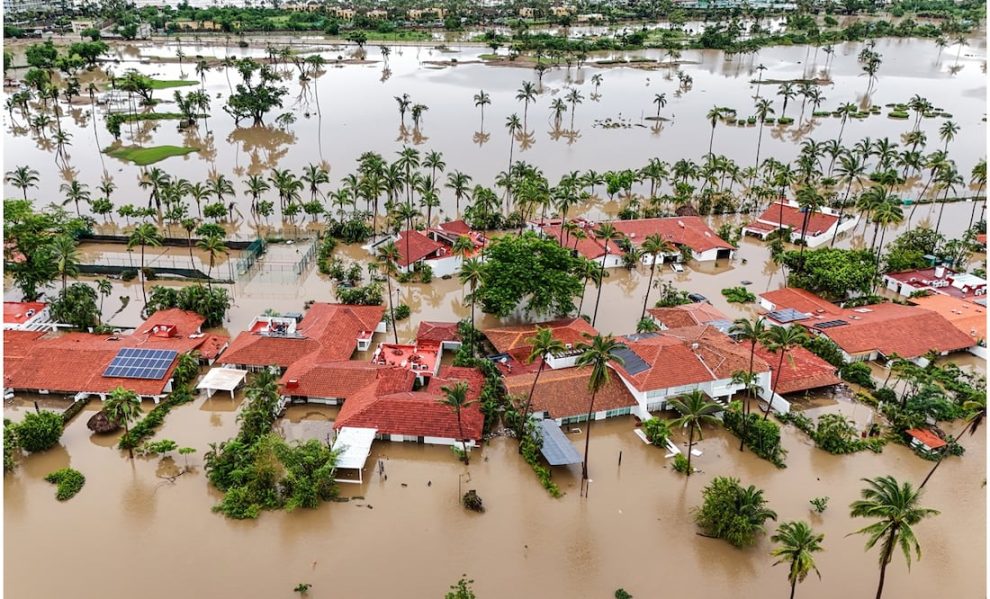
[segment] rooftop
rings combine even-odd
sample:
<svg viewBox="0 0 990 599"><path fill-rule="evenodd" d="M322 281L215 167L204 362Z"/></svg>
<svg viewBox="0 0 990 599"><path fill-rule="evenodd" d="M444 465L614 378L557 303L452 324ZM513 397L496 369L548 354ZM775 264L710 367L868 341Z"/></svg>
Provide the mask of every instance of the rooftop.
<svg viewBox="0 0 990 599"><path fill-rule="evenodd" d="M35 316L47 307L47 303L37 302L9 302L5 301L3 305L4 310L3 315L3 322L13 324L22 324Z"/></svg>
<svg viewBox="0 0 990 599"><path fill-rule="evenodd" d="M798 288L785 287L777 290L760 294L761 299L774 305L774 310L781 311L789 308L812 316L819 315L839 315L843 312L840 307L806 290Z"/></svg>
<svg viewBox="0 0 990 599"><path fill-rule="evenodd" d="M773 353L764 344L758 344L755 354L771 366L771 386L776 385L777 394L783 395L825 387L842 383L834 366L804 348L800 346L788 349L784 355L780 373L776 370L781 363L781 352Z"/></svg>
<svg viewBox="0 0 990 599"><path fill-rule="evenodd" d="M914 428L916 429L909 429L905 432L910 436L919 441L931 449L938 449L948 444L929 429Z"/></svg>
<svg viewBox="0 0 990 599"><path fill-rule="evenodd" d="M552 332L553 337L566 345L569 344L573 346L587 341L585 335L598 335L598 331L582 318L570 318L539 323L525 324L503 327L496 327L484 330L483 333L497 350L504 353L528 353L532 345L530 340L536 333L538 328L549 328Z"/></svg>
<svg viewBox="0 0 990 599"><path fill-rule="evenodd" d="M919 307L935 312L943 317L951 323L958 329L971 337L976 341L986 340L987 316L986 307L956 297L939 294L912 298L910 301Z"/></svg>
<svg viewBox="0 0 990 599"><path fill-rule="evenodd" d="M374 364L394 366L410 370L420 376L430 376L434 373L441 354L437 346L425 347L418 344L395 344L381 343L375 352L372 360Z"/></svg>
<svg viewBox="0 0 990 599"><path fill-rule="evenodd" d="M713 306L704 301L672 307L658 308L651 308L647 311L655 320L668 329L672 329L700 325L723 320L728 320L727 316Z"/></svg>
<svg viewBox="0 0 990 599"><path fill-rule="evenodd" d="M460 335L458 329L458 323L454 322L443 322L421 321L416 336L416 341L430 341L438 344L447 341L460 341Z"/></svg>
<svg viewBox="0 0 990 599"><path fill-rule="evenodd" d="M431 239L419 231L411 230L406 230L400 232L394 242L399 254L398 266L404 268L412 264L429 257L433 257L438 254L447 251L445 246Z"/></svg>
<svg viewBox="0 0 990 599"><path fill-rule="evenodd" d="M552 419L571 417L587 413L589 400L588 383L591 372L591 366L555 370L545 369L541 375L533 392L531 412L547 412ZM618 409L637 405L636 401L626 387L616 376L612 376L609 381L598 392L595 399L595 411ZM525 373L505 377L504 383L508 393L527 398L537 373Z"/></svg>
<svg viewBox="0 0 990 599"><path fill-rule="evenodd" d="M795 204L783 201L778 201L773 204L756 219L777 228L782 226L790 228L794 235L800 235L804 224L805 213ZM807 226L807 235L814 236L822 234L829 230L838 220L837 216L817 211L809 216Z"/></svg>

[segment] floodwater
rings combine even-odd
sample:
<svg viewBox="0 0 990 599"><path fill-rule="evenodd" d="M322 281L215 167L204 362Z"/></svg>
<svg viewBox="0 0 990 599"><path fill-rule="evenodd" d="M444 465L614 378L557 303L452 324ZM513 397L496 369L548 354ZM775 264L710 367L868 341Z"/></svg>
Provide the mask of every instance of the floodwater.
<svg viewBox="0 0 990 599"><path fill-rule="evenodd" d="M920 483L930 465L900 446L890 446L880 455L830 456L790 427L783 432L789 468L781 471L745 452L723 431L707 430L695 463L703 472L686 480L665 467L664 455L633 435L631 417L593 425L590 499L579 497L579 469L557 469L553 476L567 495L550 499L508 439L495 438L462 467L447 448L376 442L362 485L340 485L350 501L292 513L267 513L250 523L226 520L208 509L219 499L202 472L202 452L235 434L241 397L218 394L174 409L156 435L199 450L190 458L135 459L112 448L117 435L96 437L84 426L96 403L71 421L59 446L45 454L24 457L15 473L4 477L5 592L18 597L108 597L139 587L148 598L177 596L292 597L296 583L313 583L312 597L438 597L465 572L481 596L605 597L621 586L636 596L750 596L787 593L786 569L772 566L767 537L747 551L696 535L690 516L704 485L716 475L731 475L762 488L781 520L806 519L827 536L818 563L823 578L810 577L801 586L801 597L868 596L875 589L877 555L863 553L863 538L845 535L866 525L847 516L864 478L887 474ZM236 129L214 98L209 151L161 162L158 167L197 182L218 171L239 181L248 174L327 161L335 187L365 149L395 156L399 118L392 96L406 93L428 106L419 149L443 151L449 170L459 169L488 186L508 162L509 139L501 123L523 107L512 99L521 80L535 78L530 70L468 64L436 69L422 62L450 58L424 47L395 48L384 82L381 63L333 67L309 85L309 96L296 103L301 87L291 80L288 107L298 118L287 130ZM638 167L654 156L670 161L707 152L709 127L703 115L714 104L748 108L754 65L766 64L765 79L800 77L814 48L763 49L755 59L685 51L695 87L678 98L664 71L586 68L550 71L528 119L534 142L526 150L516 143L514 157L538 166L553 180L570 170ZM925 557L908 572L899 556L889 570L888 596L985 597L985 436L966 438L967 456L946 461L926 489L923 503L943 513L916 529ZM954 46L937 58L932 41L879 40L884 59L874 103L901 102L918 92L952 113L962 129L949 148L964 174L984 154L985 42L973 39L956 65ZM333 284L310 263L299 276L291 270L300 245L272 245L257 267L228 287L234 303L223 329L234 335L264 310L301 311L306 301L335 301ZM96 188L104 166L94 150L110 142L99 116L97 145L85 105L62 125L74 134L68 169L55 167L50 148L7 122L8 169L26 162L41 172L41 187L31 193L42 205L55 200L66 173ZM657 273L681 289L700 292L732 318L753 313L754 307L728 304L718 291L745 283L756 293L782 284L762 243L745 238L735 260ZM411 340L420 320L455 320L471 313L457 278L397 286L396 301L410 304L414 316L398 325L400 339ZM642 308L648 270L612 269L603 288L597 326L602 332L631 333ZM837 47L825 107L861 99L866 84L856 65L857 43ZM294 405L277 426L288 439L322 438L337 409ZM572 83L587 97L575 116L575 142L549 136L548 103ZM141 283L116 281L103 313L112 324L131 327L139 322ZM718 126L714 149L745 164L754 158L756 129ZM148 193L136 185L141 169L106 156L101 159L117 182L116 203L145 203ZM61 505L43 475L68 464L86 474L87 484L77 497ZM880 116L847 124L843 139L898 137L910 125ZM762 155L791 159L800 139L767 128ZM967 228L972 203L946 205L942 231L953 237ZM808 411L838 409L861 423L859 404L824 396L802 404ZM636 125L655 112L652 96L667 92L665 115L673 119L658 134ZM5 415L16 420L39 398L43 407L65 408L67 402L53 398L19 397L5 404ZM489 143L473 142L481 118L470 97L482 87L493 96L484 121ZM140 65L132 52L124 57L146 73L193 77L191 64ZM146 133L146 144L183 143L185 135L165 121ZM458 507L459 492L477 488L489 511L478 516ZM93 260L124 254L122 246L85 244L82 252ZM815 122L809 135L820 141L838 134L837 119ZM843 248L869 245L872 232L861 227L839 240ZM154 258L191 264L187 248L156 248ZM248 215L229 227L236 236L250 239L260 232ZM272 227L297 238L313 230L304 221L282 225L275 216ZM611 130L592 126L593 121L620 115L634 126ZM228 94L221 70L205 78L211 96ZM347 261L368 261L363 248L341 246L336 253ZM831 507L820 517L810 512L808 499L829 495ZM935 222L938 206L921 206L912 224ZM598 101L590 100L592 73L605 76ZM937 121L924 121L931 149L937 146ZM583 312L593 311L596 289L588 287ZM463 63L482 50L472 47L456 55ZM444 192L444 208L451 216L454 200ZM497 322L478 312L481 329ZM247 198L238 196L240 212L249 215ZM371 468L382 459L387 480ZM202 267L205 255L193 248L194 262ZM105 564L127 564L108 576ZM141 52L169 55L160 48L142 47ZM964 359L968 366L985 371L985 364ZM377 48L368 48L369 60L380 60ZM120 232L113 222L100 232Z"/></svg>

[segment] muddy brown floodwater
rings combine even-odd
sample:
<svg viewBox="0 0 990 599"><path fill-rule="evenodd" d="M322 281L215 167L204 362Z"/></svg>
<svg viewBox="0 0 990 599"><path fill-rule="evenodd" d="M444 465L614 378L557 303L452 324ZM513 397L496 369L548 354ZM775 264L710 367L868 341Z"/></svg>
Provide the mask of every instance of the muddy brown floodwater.
<svg viewBox="0 0 990 599"><path fill-rule="evenodd" d="M72 420L56 449L21 459L17 471L4 477L5 591L10 597L293 597L296 583L309 582L312 597L439 597L465 572L481 597L610 597L619 586L639 597L783 596L788 591L784 566L772 567L767 536L747 551L696 535L690 513L712 476L731 475L764 489L780 520L805 519L825 535L825 552L816 558L823 578L809 577L799 590L801 598L871 597L877 578L877 554L863 551L864 539L847 535L865 524L847 516L864 478L887 474L919 483L931 465L900 446L838 458L816 449L805 435L789 427L783 432L788 468L781 471L745 452L724 431L706 430L695 464L704 471L686 480L669 469L662 453L635 437L631 417L598 422L592 430L590 499L578 497L579 469L556 469L553 477L567 494L557 501L546 494L509 439L494 438L463 467L447 448L376 442L362 485L341 485L347 501L291 513L264 513L257 521L231 521L209 511L219 496L202 473L203 451L235 434L241 398L220 394L173 409L156 435L199 450L187 460L193 471L176 477L185 457L129 460L114 447L117 436L96 437L84 426L96 403ZM450 58L424 46L395 49L385 78L380 63L332 68L304 88L291 79L288 108L299 120L287 128L236 128L220 107L229 90L223 71L208 72L205 87L214 99L208 139L180 133L166 121L153 128L125 128L125 143L201 145L203 152L157 165L174 175L198 181L217 171L240 181L249 174L325 161L336 185L362 151L376 150L391 158L402 143L393 96L406 92L429 107L418 148L444 152L448 166L489 185L508 160L504 117L523 108L511 98L531 70L467 65L435 70L424 61ZM633 168L656 156L668 161L700 157L709 142L704 113L715 103L748 110L756 64L766 64L765 78L791 78L822 70L823 56L803 47L763 49L757 59L728 59L718 53L684 52L695 88L681 96L663 71L605 70L600 99L590 100L592 68L550 71L528 119L534 142L515 156L543 169L552 181L569 170ZM946 461L926 490L922 503L943 513L916 527L925 555L909 572L898 556L889 570L886 597L985 597L986 443L983 431L965 441L966 457ZM879 40L884 59L874 103L901 102L918 92L950 112L962 128L949 150L964 174L984 155L985 40L973 38L957 63L955 46L939 55L929 40ZM114 202L144 204L148 193L136 185L142 169L95 152L110 141L100 113L95 120L82 105L62 125L73 134L68 168L55 167L51 146L5 116L8 169L25 162L41 172L38 203L56 200L65 177L75 177L95 188L105 167L118 183ZM311 263L294 271L303 242L273 246L257 267L228 287L235 303L223 328L234 335L265 309L301 311L306 300L335 301L333 286ZM718 291L743 283L756 293L782 284L762 243L744 238L736 259L659 275L682 289L700 292L732 318L752 314L754 307L728 304ZM470 313L456 278L427 284L400 285L395 300L409 304L414 316L398 325L401 339L412 339L421 320L456 320ZM629 333L641 311L648 271L613 269L603 289L598 327L602 332ZM865 83L856 64L857 43L838 46L824 107L862 100ZM291 407L276 427L289 439L323 438L337 413L334 408ZM806 136L821 141L838 134L836 119L817 119L799 134L775 129L764 135L763 154L788 161ZM547 104L568 86L578 86L587 98L577 109L575 143L548 134ZM119 327L139 324L140 283L116 281L103 316ZM191 65L141 63L140 56L173 56L174 48L148 44L121 53L122 63L165 78L191 77ZM714 148L745 165L754 157L755 129L719 126ZM227 226L232 235L245 239L269 233L303 238L315 228L305 222L257 224L248 215ZM60 504L43 476L68 464L86 474L86 486L73 500ZM848 123L844 137L850 143L864 136L898 138L909 125L880 116ZM817 394L798 401L799 410L840 410L862 424L871 414L846 395ZM157 247L146 259L160 265L205 267L203 252ZM941 228L951 237L966 230L973 204L946 205ZM64 399L20 396L5 403L5 417L20 419L37 398L44 408L65 409ZM88 262L137 260L118 246L86 243L81 250ZM637 124L653 113L653 93L668 93L665 114L674 119L659 134ZM482 87L494 98L484 120L490 142L476 145L479 116L470 97ZM476 488L489 511L479 516L458 506L458 493ZM920 222L933 225L939 207L925 206L886 239ZM861 228L839 240L842 248L869 245L872 231ZM368 262L364 249L341 246L336 253L346 261ZM610 130L591 126L597 120L623 117L633 128ZM832 499L823 516L812 514L808 500L821 495ZM223 47L187 47L186 55L223 56ZM938 120L925 120L930 149L936 147ZM617 204L586 209L587 215L615 214ZM104 233L124 233L128 228L112 221L98 227ZM956 361L984 373L985 363L965 356ZM443 192L445 217L454 213L453 198ZM461 48L459 60L471 60L481 49ZM233 253L215 266L224 271L239 257ZM590 313L595 293L589 288L583 305ZM239 195L237 209L249 215L247 199ZM481 329L497 321L478 313ZM382 459L387 480L372 470ZM261 55L264 51L231 49L232 53ZM378 48L368 48L369 59L379 61ZM322 49L328 59L345 50ZM6 282L5 297L18 297Z"/></svg>

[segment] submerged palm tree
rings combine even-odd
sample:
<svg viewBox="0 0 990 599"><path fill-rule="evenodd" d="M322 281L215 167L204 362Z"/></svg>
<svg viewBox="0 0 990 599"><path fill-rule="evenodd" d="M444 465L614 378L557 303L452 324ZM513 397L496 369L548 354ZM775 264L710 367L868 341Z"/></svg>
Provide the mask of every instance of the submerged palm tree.
<svg viewBox="0 0 990 599"><path fill-rule="evenodd" d="M480 108L481 116L481 131L484 131L484 107L491 104L490 95L482 89L476 94L474 96L474 102L475 106Z"/></svg>
<svg viewBox="0 0 990 599"><path fill-rule="evenodd" d="M137 420L141 413L140 399L135 392L118 386L110 394L104 402L103 411L111 422L124 427L126 436L129 431L129 424ZM134 459L133 448L129 446L128 451L130 459Z"/></svg>
<svg viewBox="0 0 990 599"><path fill-rule="evenodd" d="M393 241L389 241L378 248L377 255L377 259L383 266L387 281L388 291L388 301L391 325L393 329L394 339L395 343L398 344L397 329L393 302L392 285L392 277L397 273L397 264L400 258L400 252Z"/></svg>
<svg viewBox="0 0 990 599"><path fill-rule="evenodd" d="M797 583L804 581L808 574L813 571L821 578L820 574L815 563L814 553L822 551L821 543L825 535L815 533L813 529L804 521L782 522L775 535L771 536L771 541L780 545L771 551L771 555L779 559L772 565L783 563L789 565L788 580L791 585L790 599L794 598Z"/></svg>
<svg viewBox="0 0 990 599"><path fill-rule="evenodd" d="M22 191L23 199L27 201L27 190L32 187L37 187L40 179L38 171L27 166L19 166L5 174L5 181Z"/></svg>
<svg viewBox="0 0 990 599"><path fill-rule="evenodd" d="M588 459L590 443L590 432L594 414L594 404L597 393L610 381L610 372L608 364L612 362L622 365L624 359L614 354L618 350L627 348L610 335L606 336L596 335L592 337L586 334L591 342L579 344L577 348L583 352L577 360L577 366L591 366L588 387L590 397L587 420L584 456L582 464L582 481L588 481Z"/></svg>
<svg viewBox="0 0 990 599"><path fill-rule="evenodd" d="M470 291L469 295L471 306L471 319L472 329L475 325L475 309L476 299L475 292L477 285L481 282L483 273L483 265L477 258L471 258L463 262L460 269L459 278L462 284L470 286ZM474 343L471 344L472 354L472 358L474 351Z"/></svg>
<svg viewBox="0 0 990 599"><path fill-rule="evenodd" d="M687 462L688 466L687 475L692 474L691 461L695 430L697 430L700 439L702 439L702 425L707 424L716 424L718 421L715 415L722 410L721 406L707 399L706 395L699 390L695 389L681 398L672 400L667 404L681 415L670 424L676 428L688 427L689 436Z"/></svg>
<svg viewBox="0 0 990 599"><path fill-rule="evenodd" d="M900 483L891 476L884 476L873 479L862 479L868 486L861 491L861 498L850 505L852 517L876 518L876 522L855 532L867 536L866 550L872 549L879 541L881 553L879 562L880 576L875 599L882 597L887 566L891 563L894 550L899 546L910 569L912 549L917 559L921 559L921 548L912 527L926 518L937 515L939 511L918 506L920 491L913 488L910 483Z"/></svg>
<svg viewBox="0 0 990 599"><path fill-rule="evenodd" d="M794 326L776 326L769 329L764 336L763 340L771 351L780 354L777 369L774 374L770 401L764 414L764 421L768 418L782 374L784 359L792 348L799 346L808 338L802 327Z"/></svg>
<svg viewBox="0 0 990 599"><path fill-rule="evenodd" d="M662 259L663 254L673 251L673 246L658 234L653 234L646 237L641 247L644 255L649 256L651 261L649 281L644 296L644 300L643 309L641 313L640 320L644 320L649 298L649 292L653 285L653 280L655 272L657 259Z"/></svg>
<svg viewBox="0 0 990 599"><path fill-rule="evenodd" d="M212 269L214 268L216 260L219 255L228 253L228 249L223 240L218 235L208 235L197 241L197 247L207 253L209 257L209 263L207 277L208 287L212 288Z"/></svg>
<svg viewBox="0 0 990 599"><path fill-rule="evenodd" d="M531 345L531 351L527 359L527 363L532 364L536 359L540 359L540 363L525 404L519 426L518 433L520 440L525 431L525 427L529 417L529 412L535 390L546 363L546 357L562 353L567 349L560 340L555 338L551 328L537 327L535 336L527 340ZM522 447L520 443L520 452Z"/></svg>
<svg viewBox="0 0 990 599"><path fill-rule="evenodd" d="M162 245L162 237L160 231L151 223L142 223L135 228L128 240L127 246L128 250L132 250L136 246L140 246L140 276L144 305L147 305L145 266L145 247L158 247Z"/></svg>
<svg viewBox="0 0 990 599"><path fill-rule="evenodd" d="M445 396L439 400L441 404L445 405L453 411L456 417L460 439L462 443L463 458L465 465L469 464L469 457L466 445L466 440L463 429L462 416L462 411L477 402L474 400L469 400L467 396L468 390L468 386L466 382L460 381L451 386L440 387Z"/></svg>

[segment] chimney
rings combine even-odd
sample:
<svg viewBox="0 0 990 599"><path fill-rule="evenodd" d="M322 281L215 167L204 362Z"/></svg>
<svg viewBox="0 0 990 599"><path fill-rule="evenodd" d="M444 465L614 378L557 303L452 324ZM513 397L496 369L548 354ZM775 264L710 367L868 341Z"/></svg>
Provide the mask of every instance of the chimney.
<svg viewBox="0 0 990 599"><path fill-rule="evenodd" d="M299 383L297 379L289 379L286 384L286 388L289 389L296 389L299 387Z"/></svg>

